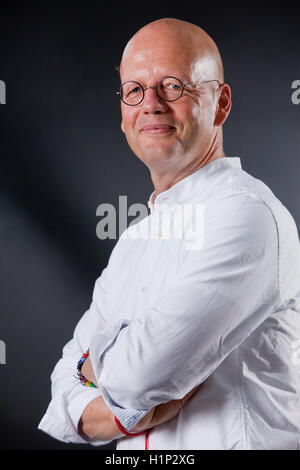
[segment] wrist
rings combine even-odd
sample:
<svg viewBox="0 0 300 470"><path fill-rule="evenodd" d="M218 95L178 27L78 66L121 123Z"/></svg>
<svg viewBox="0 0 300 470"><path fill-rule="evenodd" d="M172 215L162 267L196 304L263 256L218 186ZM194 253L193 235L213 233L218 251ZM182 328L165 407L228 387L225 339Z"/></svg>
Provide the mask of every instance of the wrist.
<svg viewBox="0 0 300 470"><path fill-rule="evenodd" d="M145 432L145 431L154 427L154 423L153 421L156 407L151 408L149 411L134 427L130 432Z"/></svg>
<svg viewBox="0 0 300 470"><path fill-rule="evenodd" d="M145 433L144 429L142 432L136 432L130 431L130 432L125 429L116 416L114 416L114 420L117 427L121 432L124 437L124 435L129 436L137 436Z"/></svg>

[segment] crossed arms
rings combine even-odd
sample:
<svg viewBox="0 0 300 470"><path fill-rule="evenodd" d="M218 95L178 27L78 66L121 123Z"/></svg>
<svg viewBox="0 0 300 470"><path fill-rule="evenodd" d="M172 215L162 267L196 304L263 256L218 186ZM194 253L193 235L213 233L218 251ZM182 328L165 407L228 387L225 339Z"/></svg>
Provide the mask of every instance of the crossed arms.
<svg viewBox="0 0 300 470"><path fill-rule="evenodd" d="M73 340L64 347L64 357L57 366L52 375L54 398L61 396L58 406L67 410L65 414L79 433L83 433L89 438L104 443L122 436L113 421L114 414L129 432L135 432L144 425L151 427L151 412L172 401L181 400L206 380L226 357L273 312L278 302L278 239L275 221L268 207L257 198L246 195L238 195L221 201L211 220L206 221L210 229L203 251L197 252L188 252L179 277L170 290L166 291L157 304L144 317L125 323L106 324L100 313L106 310L105 282L107 271L103 271L95 286L93 303L76 327ZM99 389L84 390L81 384L74 385L66 375L66 368L73 372L77 361L86 348L90 348L91 363L85 366L91 366Z"/></svg>
<svg viewBox="0 0 300 470"><path fill-rule="evenodd" d="M104 401L102 397L98 397L88 404L81 417L78 426L78 433L84 435L93 440L113 440L125 436L115 424L114 415ZM177 400L172 400L164 404L159 405L151 409L138 423L132 430L132 432L141 432L166 422L175 417L200 386L195 386L184 398ZM89 357L85 362L82 368L82 372L84 376L95 384L97 384Z"/></svg>

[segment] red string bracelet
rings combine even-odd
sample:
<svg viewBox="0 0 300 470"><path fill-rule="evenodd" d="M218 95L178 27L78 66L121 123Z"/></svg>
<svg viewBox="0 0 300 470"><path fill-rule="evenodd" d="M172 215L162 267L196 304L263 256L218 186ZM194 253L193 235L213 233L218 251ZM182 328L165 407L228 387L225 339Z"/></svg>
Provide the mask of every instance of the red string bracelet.
<svg viewBox="0 0 300 470"><path fill-rule="evenodd" d="M128 436L138 436L144 434L145 434L145 450L148 450L148 437L151 430L151 428L139 433L130 433L126 431L119 421L116 416L114 416L115 422L120 431L124 434Z"/></svg>
<svg viewBox="0 0 300 470"><path fill-rule="evenodd" d="M145 431L138 433L130 433L125 430L115 415L114 417L115 421L117 426L122 433L128 436L136 436L141 435L145 433Z"/></svg>

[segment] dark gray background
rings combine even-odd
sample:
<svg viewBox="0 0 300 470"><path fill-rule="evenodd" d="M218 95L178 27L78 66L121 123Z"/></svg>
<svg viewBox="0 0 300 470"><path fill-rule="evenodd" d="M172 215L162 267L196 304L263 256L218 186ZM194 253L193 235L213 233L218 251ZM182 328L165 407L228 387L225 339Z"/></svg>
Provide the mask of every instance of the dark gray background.
<svg viewBox="0 0 300 470"><path fill-rule="evenodd" d="M300 167L300 105L293 105L291 83L300 77L300 58L299 7L292 3L274 4L211 1L199 2L129 2L104 4L99 2L44 2L0 3L0 79L7 83L7 104L0 107L0 136L1 164L0 191L1 283L0 338L7 344L7 365L0 365L0 449L92 449L88 446L62 444L36 429L50 401L50 374L60 355L62 347L72 336L75 325L90 304L94 282L106 264L116 240L100 241L96 236L96 207L106 201L117 206L119 195L128 195L128 205L136 202L146 203L153 188L147 169L131 152L120 129L119 101L115 93L120 83L116 69L126 42L142 25L162 17L173 17L193 22L204 28L216 41L224 61L226 81L231 85L233 104L229 118L224 127L224 145L226 156L240 156L243 168L266 183L290 211L299 227L300 223L299 179Z"/></svg>

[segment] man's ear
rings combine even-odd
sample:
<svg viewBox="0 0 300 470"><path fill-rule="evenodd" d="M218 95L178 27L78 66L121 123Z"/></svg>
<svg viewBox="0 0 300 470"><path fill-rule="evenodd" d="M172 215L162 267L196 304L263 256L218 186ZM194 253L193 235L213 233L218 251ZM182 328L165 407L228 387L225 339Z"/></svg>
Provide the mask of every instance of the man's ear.
<svg viewBox="0 0 300 470"><path fill-rule="evenodd" d="M121 122L121 129L123 132L124 134L125 132L123 123L123 119Z"/></svg>
<svg viewBox="0 0 300 470"><path fill-rule="evenodd" d="M214 124L216 126L222 126L226 120L229 114L231 107L231 90L228 84L223 84L217 108Z"/></svg>

